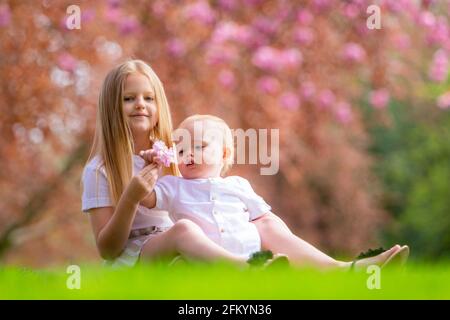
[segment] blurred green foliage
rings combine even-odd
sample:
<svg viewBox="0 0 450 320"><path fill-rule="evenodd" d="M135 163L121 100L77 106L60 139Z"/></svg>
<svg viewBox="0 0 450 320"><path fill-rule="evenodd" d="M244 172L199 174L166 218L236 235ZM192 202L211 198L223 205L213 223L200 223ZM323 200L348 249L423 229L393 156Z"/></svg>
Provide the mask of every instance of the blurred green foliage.
<svg viewBox="0 0 450 320"><path fill-rule="evenodd" d="M373 141L370 151L376 156L375 171L383 184L383 206L390 214L393 220L389 227L383 233L381 238L388 243L406 243L412 248L412 256L425 259L450 258L450 112L429 110L427 114L420 113L408 104L393 101L390 105L388 111L391 115L392 122L388 125L381 125L375 121L367 121ZM367 120L373 116L373 109L366 106L365 113Z"/></svg>

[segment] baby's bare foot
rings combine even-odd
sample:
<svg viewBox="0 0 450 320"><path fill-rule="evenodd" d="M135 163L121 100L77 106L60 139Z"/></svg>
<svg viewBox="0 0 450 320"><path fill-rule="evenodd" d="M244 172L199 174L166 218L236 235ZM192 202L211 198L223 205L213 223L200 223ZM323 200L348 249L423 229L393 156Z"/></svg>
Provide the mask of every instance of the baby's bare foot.
<svg viewBox="0 0 450 320"><path fill-rule="evenodd" d="M383 266L386 261L394 254L401 249L400 245L396 245L384 252L376 256L362 259L358 260L354 263L354 268L358 270L359 269L364 269L371 265Z"/></svg>

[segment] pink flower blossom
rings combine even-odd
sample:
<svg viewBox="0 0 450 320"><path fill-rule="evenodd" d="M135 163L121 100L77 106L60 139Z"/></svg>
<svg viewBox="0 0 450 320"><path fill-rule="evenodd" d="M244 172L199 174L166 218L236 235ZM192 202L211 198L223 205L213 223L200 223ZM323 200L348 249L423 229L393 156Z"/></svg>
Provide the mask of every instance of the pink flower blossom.
<svg viewBox="0 0 450 320"><path fill-rule="evenodd" d="M275 48L269 47L261 47L257 49L252 58L252 63L259 68L268 71L279 71L283 69L290 69L298 67L302 62L302 55L300 51L295 48L291 48L284 50L279 50Z"/></svg>
<svg viewBox="0 0 450 320"><path fill-rule="evenodd" d="M211 42L215 43L220 44L227 41L235 41L239 43L246 44L250 42L252 37L252 30L247 26L241 26L233 22L223 22L218 24L213 33L211 38Z"/></svg>
<svg viewBox="0 0 450 320"><path fill-rule="evenodd" d="M305 27L299 27L294 30L294 39L301 45L309 45L314 39L314 34L311 28Z"/></svg>
<svg viewBox="0 0 450 320"><path fill-rule="evenodd" d="M289 110L297 110L300 106L300 100L296 93L291 91L287 91L282 94L279 100L282 107Z"/></svg>
<svg viewBox="0 0 450 320"><path fill-rule="evenodd" d="M121 0L108 0L107 3L109 7L115 8L120 6L121 2Z"/></svg>
<svg viewBox="0 0 450 320"><path fill-rule="evenodd" d="M277 71L281 69L281 65L279 59L280 55L277 49L270 47L266 46L258 49L256 51L253 55L252 59L252 63L259 68L269 71Z"/></svg>
<svg viewBox="0 0 450 320"><path fill-rule="evenodd" d="M212 45L208 47L206 55L206 62L211 65L214 65L230 63L238 58L238 54L237 49L233 46Z"/></svg>
<svg viewBox="0 0 450 320"><path fill-rule="evenodd" d="M404 50L409 48L411 44L410 37L406 34L396 34L393 39L393 42L396 48L399 49Z"/></svg>
<svg viewBox="0 0 450 320"><path fill-rule="evenodd" d="M166 45L168 53L172 56L176 57L178 58L183 56L186 52L186 50L185 45L183 41L177 38L173 38L168 41Z"/></svg>
<svg viewBox="0 0 450 320"><path fill-rule="evenodd" d="M290 69L298 67L302 62L302 55L300 51L298 49L294 48L290 48L279 52L279 57L278 59L280 60L281 66L283 69Z"/></svg>
<svg viewBox="0 0 450 320"><path fill-rule="evenodd" d="M9 25L11 20L11 12L9 7L7 4L3 4L1 5L0 6L0 27L3 27Z"/></svg>
<svg viewBox="0 0 450 320"><path fill-rule="evenodd" d="M313 83L309 81L306 81L302 83L300 87L300 93L304 100L311 100L314 96L316 91L316 87L315 87L314 83Z"/></svg>
<svg viewBox="0 0 450 320"><path fill-rule="evenodd" d="M306 9L302 9L298 11L297 16L297 21L304 26L309 25L313 22L314 18L314 17L309 10Z"/></svg>
<svg viewBox="0 0 450 320"><path fill-rule="evenodd" d="M135 33L140 29L140 25L138 21L135 17L128 17L121 20L120 19L119 26L119 30L122 35L127 35Z"/></svg>
<svg viewBox="0 0 450 320"><path fill-rule="evenodd" d="M244 4L248 6L255 6L260 4L263 0L244 0Z"/></svg>
<svg viewBox="0 0 450 320"><path fill-rule="evenodd" d="M274 94L278 92L280 88L280 83L276 78L268 76L265 76L260 78L257 82L257 86L258 90L264 93L270 94Z"/></svg>
<svg viewBox="0 0 450 320"><path fill-rule="evenodd" d="M370 93L369 98L370 103L374 108L379 109L383 109L388 105L390 98L389 90L382 88L381 89L375 90Z"/></svg>
<svg viewBox="0 0 450 320"><path fill-rule="evenodd" d="M236 9L238 4L237 1L238 0L218 0L218 3L219 7L225 10L229 10L230 11Z"/></svg>
<svg viewBox="0 0 450 320"><path fill-rule="evenodd" d="M165 167L169 167L171 163L175 163L175 154L173 148L168 148L163 141L159 140L155 141L152 147L153 150L160 159Z"/></svg>
<svg viewBox="0 0 450 320"><path fill-rule="evenodd" d="M437 102L437 106L440 108L445 110L450 109L450 91L448 92L447 92L438 97Z"/></svg>
<svg viewBox="0 0 450 320"><path fill-rule="evenodd" d="M154 15L158 17L163 17L164 15L167 11L167 2L166 2L163 0L158 0L154 2L153 1L151 8Z"/></svg>
<svg viewBox="0 0 450 320"><path fill-rule="evenodd" d="M424 11L419 14L419 25L424 26L422 27L430 28L434 27L434 26L436 22L436 18L432 12L426 11Z"/></svg>
<svg viewBox="0 0 450 320"><path fill-rule="evenodd" d="M434 44L441 45L446 43L450 38L450 32L447 20L445 17L440 16L432 29L429 32L427 36L427 40L432 44Z"/></svg>
<svg viewBox="0 0 450 320"><path fill-rule="evenodd" d="M342 52L342 55L343 59L349 62L360 62L364 59L366 55L365 51L359 44L351 42L344 45Z"/></svg>
<svg viewBox="0 0 450 320"><path fill-rule="evenodd" d="M330 6L331 4L329 0L313 0L313 4L315 9L320 12L323 11L327 10Z"/></svg>
<svg viewBox="0 0 450 320"><path fill-rule="evenodd" d="M335 111L335 115L338 121L343 124L346 124L352 121L353 117L352 109L351 109L350 105L346 102L339 102L336 107Z"/></svg>
<svg viewBox="0 0 450 320"><path fill-rule="evenodd" d="M95 11L92 9L81 10L81 21L85 23L92 22L95 18Z"/></svg>
<svg viewBox="0 0 450 320"><path fill-rule="evenodd" d="M66 71L73 72L75 69L77 65L77 60L70 54L66 52L64 52L59 55L57 59L57 63L60 68Z"/></svg>
<svg viewBox="0 0 450 320"><path fill-rule="evenodd" d="M105 12L105 17L106 21L113 23L117 23L121 20L123 16L123 11L122 13L121 9L112 7L108 7Z"/></svg>
<svg viewBox="0 0 450 320"><path fill-rule="evenodd" d="M330 90L329 89L325 89L321 91L318 96L318 106L321 108L328 108L332 106L332 105L335 101L335 97L334 93Z"/></svg>
<svg viewBox="0 0 450 320"><path fill-rule="evenodd" d="M433 81L438 82L444 82L447 78L448 71L449 67L449 63L447 54L446 53L443 49L440 49L435 52L433 59L429 72L429 76Z"/></svg>
<svg viewBox="0 0 450 320"><path fill-rule="evenodd" d="M255 29L263 33L270 35L274 34L278 29L280 23L277 21L262 17L259 17L254 20L252 24Z"/></svg>
<svg viewBox="0 0 450 320"><path fill-rule="evenodd" d="M225 69L225 70L220 71L218 78L220 83L226 88L228 89L232 89L234 87L235 83L235 77L234 73L230 70L229 69Z"/></svg>
<svg viewBox="0 0 450 320"><path fill-rule="evenodd" d="M356 4L348 4L346 5L345 5L343 9L343 13L347 18L352 19L357 18L361 11Z"/></svg>
<svg viewBox="0 0 450 320"><path fill-rule="evenodd" d="M196 20L204 24L208 25L214 22L216 18L216 14L207 1L201 0L200 0L196 2L185 6L184 10L184 14L187 18Z"/></svg>

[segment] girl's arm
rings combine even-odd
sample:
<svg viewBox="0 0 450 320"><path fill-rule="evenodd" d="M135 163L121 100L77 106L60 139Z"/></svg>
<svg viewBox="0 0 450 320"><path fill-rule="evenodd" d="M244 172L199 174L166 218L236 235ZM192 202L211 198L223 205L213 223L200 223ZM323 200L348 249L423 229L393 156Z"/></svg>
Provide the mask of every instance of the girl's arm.
<svg viewBox="0 0 450 320"><path fill-rule="evenodd" d="M142 200L140 204L150 209L154 208L156 205L156 195L155 191L152 191L149 195Z"/></svg>
<svg viewBox="0 0 450 320"><path fill-rule="evenodd" d="M119 256L123 249L128 238L139 202L146 197L147 194L152 191L157 178L157 165L151 164L143 169L140 173L132 178L128 186L126 187L115 208L107 207L92 209L89 211L98 249L101 256L105 259L111 259Z"/></svg>

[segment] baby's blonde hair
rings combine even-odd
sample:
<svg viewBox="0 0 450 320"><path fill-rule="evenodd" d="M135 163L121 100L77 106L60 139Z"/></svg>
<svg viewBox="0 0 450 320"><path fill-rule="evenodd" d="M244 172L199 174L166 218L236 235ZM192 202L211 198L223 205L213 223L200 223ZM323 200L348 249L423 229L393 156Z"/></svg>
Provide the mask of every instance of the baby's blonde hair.
<svg viewBox="0 0 450 320"><path fill-rule="evenodd" d="M133 172L133 137L123 109L123 90L128 75L135 73L140 73L148 78L155 93L155 102L157 106L157 112L158 122L151 131L149 139L152 143L157 139L164 141L168 145L172 145L171 136L173 127L171 121L170 110L162 83L151 67L142 60L128 60L112 69L107 75L104 81L99 95L96 127L94 141L88 161L98 154L102 161L101 165L105 166L113 204L117 203L123 191L131 179ZM164 174L180 175L177 166L172 164L170 168L166 169Z"/></svg>
<svg viewBox="0 0 450 320"><path fill-rule="evenodd" d="M179 124L178 129L183 128L190 122L195 121L212 121L216 122L219 126L223 133L223 142L224 148L226 148L230 151L226 155L224 161L224 165L221 171L221 175L223 175L232 167L234 156L234 147L233 136L230 128L224 120L216 116L205 114L197 114L190 116L185 119Z"/></svg>

